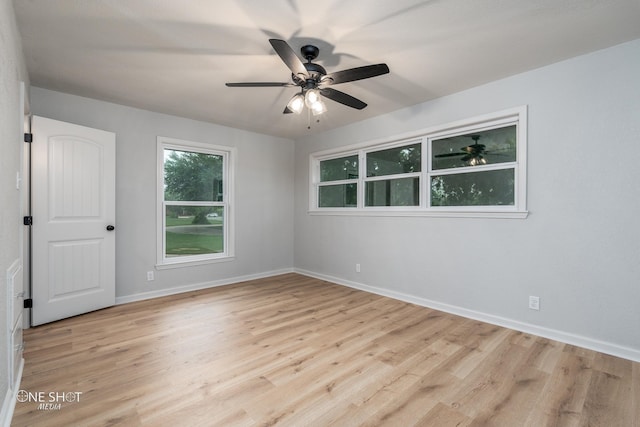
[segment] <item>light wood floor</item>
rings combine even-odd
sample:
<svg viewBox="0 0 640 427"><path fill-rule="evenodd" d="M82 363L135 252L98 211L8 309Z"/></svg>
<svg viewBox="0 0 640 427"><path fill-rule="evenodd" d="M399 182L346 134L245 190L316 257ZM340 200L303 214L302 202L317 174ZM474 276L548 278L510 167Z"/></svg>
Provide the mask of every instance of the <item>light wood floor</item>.
<svg viewBox="0 0 640 427"><path fill-rule="evenodd" d="M64 402L58 410L42 410L33 402L17 403L13 426L272 426L381 426L624 426L640 426L640 364L610 356L294 274L286 275L118 306L25 331L25 368L21 388L29 392L81 393L75 402Z"/></svg>

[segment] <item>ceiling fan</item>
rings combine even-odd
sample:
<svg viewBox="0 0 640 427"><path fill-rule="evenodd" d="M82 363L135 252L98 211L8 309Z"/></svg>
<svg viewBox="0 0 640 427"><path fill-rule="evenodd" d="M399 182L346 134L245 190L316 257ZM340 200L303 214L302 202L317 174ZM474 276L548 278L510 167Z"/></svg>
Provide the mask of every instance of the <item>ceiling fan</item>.
<svg viewBox="0 0 640 427"><path fill-rule="evenodd" d="M315 116L327 111L321 96L355 109L361 110L368 105L364 102L352 96L327 86L329 86L374 77L389 73L389 68L385 63L352 68L327 74L326 70L320 65L312 62L319 55L319 50L316 46L310 45L302 46L300 50L303 58L307 61L303 63L293 50L285 41L277 39L269 39L270 44L291 71L291 82L261 82L225 83L229 87L290 87L299 86L302 90L290 100L284 110L284 114L294 113L299 114L306 105Z"/></svg>
<svg viewBox="0 0 640 427"><path fill-rule="evenodd" d="M487 164L487 160L482 156L489 153L485 150L486 146L483 144L478 143L481 136L479 135L471 135L470 137L475 143L461 148L459 149L463 152L457 152L435 155L434 158L442 158L459 156L463 156L461 160L471 166Z"/></svg>

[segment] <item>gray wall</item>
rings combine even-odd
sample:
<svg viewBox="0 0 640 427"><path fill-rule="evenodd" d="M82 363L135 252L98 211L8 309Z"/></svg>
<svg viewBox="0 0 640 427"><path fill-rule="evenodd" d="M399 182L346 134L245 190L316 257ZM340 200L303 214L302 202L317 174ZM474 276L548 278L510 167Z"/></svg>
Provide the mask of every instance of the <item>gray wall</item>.
<svg viewBox="0 0 640 427"><path fill-rule="evenodd" d="M33 87L31 93L33 114L114 132L116 136L116 296L120 302L135 299L146 293L150 296L212 284L217 284L291 269L293 265L293 141L137 109ZM236 257L233 261L155 271L155 281L146 281L146 272L153 270L156 263L156 139L158 135L192 141L237 147L237 155L235 183L236 213Z"/></svg>
<svg viewBox="0 0 640 427"><path fill-rule="evenodd" d="M0 349L0 399L5 399L9 388L8 379L8 330L7 313L6 270L21 257L22 243L21 196L16 187L16 173L21 172L22 134L22 104L20 94L20 81L24 82L28 87L28 79L11 0L0 0L0 170Z"/></svg>
<svg viewBox="0 0 640 427"><path fill-rule="evenodd" d="M304 272L380 292L577 343L640 360L640 226L639 159L640 144L640 39L519 75L342 128L296 141L295 202L295 268ZM521 105L528 105L528 219L510 219L359 217L307 215L309 154L316 151L397 135ZM528 295L541 297L541 311L528 310ZM355 263L361 263L361 273L355 273Z"/></svg>

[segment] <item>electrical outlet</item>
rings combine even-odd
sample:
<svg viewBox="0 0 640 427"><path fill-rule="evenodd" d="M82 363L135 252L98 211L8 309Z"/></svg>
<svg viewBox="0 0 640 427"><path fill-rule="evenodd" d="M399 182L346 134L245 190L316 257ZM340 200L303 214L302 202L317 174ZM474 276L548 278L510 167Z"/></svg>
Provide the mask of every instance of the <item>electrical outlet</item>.
<svg viewBox="0 0 640 427"><path fill-rule="evenodd" d="M149 281L153 281L154 279L154 272L152 271L148 271L147 274L147 280Z"/></svg>
<svg viewBox="0 0 640 427"><path fill-rule="evenodd" d="M359 273L361 272L361 267L359 263L356 263L355 268L356 272Z"/></svg>
<svg viewBox="0 0 640 427"><path fill-rule="evenodd" d="M540 310L540 298L537 296L529 296L529 309L536 310Z"/></svg>

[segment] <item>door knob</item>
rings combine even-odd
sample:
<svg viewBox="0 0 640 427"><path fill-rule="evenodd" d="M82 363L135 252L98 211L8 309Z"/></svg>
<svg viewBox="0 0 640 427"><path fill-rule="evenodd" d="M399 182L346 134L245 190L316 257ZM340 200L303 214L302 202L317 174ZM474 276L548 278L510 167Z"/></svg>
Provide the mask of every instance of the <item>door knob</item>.
<svg viewBox="0 0 640 427"><path fill-rule="evenodd" d="M116 228L112 225L108 225L106 228L107 231L112 231Z"/></svg>

